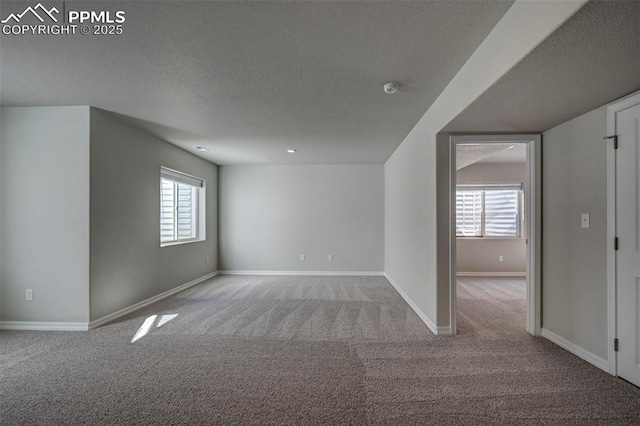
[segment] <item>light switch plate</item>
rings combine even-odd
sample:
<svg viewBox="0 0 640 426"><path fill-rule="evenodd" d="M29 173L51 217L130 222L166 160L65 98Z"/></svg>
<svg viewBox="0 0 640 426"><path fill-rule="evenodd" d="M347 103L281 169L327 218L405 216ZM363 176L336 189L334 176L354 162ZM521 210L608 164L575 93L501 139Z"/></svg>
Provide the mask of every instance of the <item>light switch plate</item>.
<svg viewBox="0 0 640 426"><path fill-rule="evenodd" d="M590 215L587 213L583 213L581 216L581 227L584 228L589 228L590 226Z"/></svg>

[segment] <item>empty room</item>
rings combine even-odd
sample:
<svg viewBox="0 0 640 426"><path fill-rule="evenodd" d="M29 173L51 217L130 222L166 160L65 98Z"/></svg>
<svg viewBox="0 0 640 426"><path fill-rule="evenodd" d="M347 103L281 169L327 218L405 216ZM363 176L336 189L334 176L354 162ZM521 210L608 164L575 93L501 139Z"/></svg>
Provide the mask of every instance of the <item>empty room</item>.
<svg viewBox="0 0 640 426"><path fill-rule="evenodd" d="M450 425L505 424L638 425L640 416L640 1L471 1L14 1L0 2L0 424L5 425L102 425L347 424Z"/></svg>

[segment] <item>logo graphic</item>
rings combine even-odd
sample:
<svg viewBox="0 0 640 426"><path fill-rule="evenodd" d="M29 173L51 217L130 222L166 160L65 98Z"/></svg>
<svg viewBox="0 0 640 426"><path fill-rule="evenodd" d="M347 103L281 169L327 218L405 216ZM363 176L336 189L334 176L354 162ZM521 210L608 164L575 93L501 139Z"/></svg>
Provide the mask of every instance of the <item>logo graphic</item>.
<svg viewBox="0 0 640 426"><path fill-rule="evenodd" d="M0 18L1 35L52 35L56 36L65 35L94 35L107 36L123 34L123 24L126 20L125 11L121 10L90 9L86 10L66 9L64 0L48 1L43 0L34 6L29 6L22 10L24 4L17 6L13 13L6 15L9 11L4 12Z"/></svg>
<svg viewBox="0 0 640 426"><path fill-rule="evenodd" d="M5 19L0 21L3 24L7 24L10 20L14 20L15 23L19 23L22 18L30 12L34 16L41 22L45 22L44 18L35 10L39 10L41 14L49 17L54 22L58 22L57 18L52 13L59 13L59 11L56 7L52 7L49 11L39 2L35 7L28 6L23 12L18 14L12 13Z"/></svg>

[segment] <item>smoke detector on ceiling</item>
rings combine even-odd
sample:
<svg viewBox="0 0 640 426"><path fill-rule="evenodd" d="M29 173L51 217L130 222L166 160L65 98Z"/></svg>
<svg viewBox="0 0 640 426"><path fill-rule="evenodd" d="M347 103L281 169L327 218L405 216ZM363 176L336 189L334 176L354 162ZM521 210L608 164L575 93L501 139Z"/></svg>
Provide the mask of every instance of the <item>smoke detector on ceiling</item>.
<svg viewBox="0 0 640 426"><path fill-rule="evenodd" d="M385 93L390 94L394 94L398 91L399 85L398 83L394 82L389 82L391 83L386 83L383 87Z"/></svg>

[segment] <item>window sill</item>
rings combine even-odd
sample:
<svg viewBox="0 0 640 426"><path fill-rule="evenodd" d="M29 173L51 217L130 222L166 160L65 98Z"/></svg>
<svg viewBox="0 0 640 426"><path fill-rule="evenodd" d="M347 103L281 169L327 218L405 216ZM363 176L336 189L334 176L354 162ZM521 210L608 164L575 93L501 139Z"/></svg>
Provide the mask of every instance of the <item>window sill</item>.
<svg viewBox="0 0 640 426"><path fill-rule="evenodd" d="M207 240L203 239L192 239L194 240L189 240L173 242L162 243L161 242L160 247L167 247L181 245L193 243L203 242Z"/></svg>
<svg viewBox="0 0 640 426"><path fill-rule="evenodd" d="M492 237L484 236L486 237L466 236L456 236L456 239L465 240L479 240L477 241L484 240L524 240L524 238L522 237Z"/></svg>

